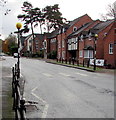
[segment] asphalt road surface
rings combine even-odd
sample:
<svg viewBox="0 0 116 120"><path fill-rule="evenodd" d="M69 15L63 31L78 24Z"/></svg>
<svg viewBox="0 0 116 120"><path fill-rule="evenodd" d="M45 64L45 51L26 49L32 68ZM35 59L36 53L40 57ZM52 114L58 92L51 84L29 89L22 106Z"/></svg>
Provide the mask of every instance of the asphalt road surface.
<svg viewBox="0 0 116 120"><path fill-rule="evenodd" d="M41 60L30 59L26 58L21 58L21 73L24 77L26 81L25 86L25 91L24 97L25 95L26 100L30 100L37 101L39 106L38 117L45 118L114 118L114 76L109 74L97 73L89 72L82 70L71 68L66 67L58 65L51 64ZM9 57L8 56L4 62L3 60L3 64L6 66L11 66L18 60L15 58Z"/></svg>

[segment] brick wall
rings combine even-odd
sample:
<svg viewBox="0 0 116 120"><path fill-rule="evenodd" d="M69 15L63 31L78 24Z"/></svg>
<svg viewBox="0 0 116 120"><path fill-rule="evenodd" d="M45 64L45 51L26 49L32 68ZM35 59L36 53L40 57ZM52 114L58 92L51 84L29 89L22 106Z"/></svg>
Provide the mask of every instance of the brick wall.
<svg viewBox="0 0 116 120"><path fill-rule="evenodd" d="M114 24L112 24L112 26L108 33L108 34L104 40L104 61L105 59L107 64L111 64L111 66L116 68L116 63L115 65L116 57L115 58L116 51L114 43L116 42L116 39L114 39L115 35L114 37ZM111 44L112 43L114 45L113 54L109 54L109 44Z"/></svg>

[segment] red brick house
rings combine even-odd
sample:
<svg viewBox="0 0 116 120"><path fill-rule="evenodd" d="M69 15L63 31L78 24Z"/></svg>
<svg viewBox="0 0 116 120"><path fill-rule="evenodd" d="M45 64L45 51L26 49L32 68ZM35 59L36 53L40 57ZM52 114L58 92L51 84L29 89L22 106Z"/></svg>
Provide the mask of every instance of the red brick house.
<svg viewBox="0 0 116 120"><path fill-rule="evenodd" d="M92 21L92 19L86 14L70 22L69 23L69 24L62 26L59 30L59 35L57 36L58 42L58 50L57 55L58 59L64 59L69 58L69 53L67 51L67 40L66 40L69 35L74 32L79 28L85 24Z"/></svg>
<svg viewBox="0 0 116 120"><path fill-rule="evenodd" d="M83 62L87 63L89 60L95 57L97 59L104 60L108 62L108 54L106 58L105 55L104 57L106 51L104 53L104 50L106 50L108 51L109 48L108 47L107 49L105 44L109 44L110 43L105 42L107 37L110 36L109 42L114 43L114 38L113 34L109 32L114 24L112 23L115 21L111 20L103 22L100 22L98 19L97 21L93 21L86 24L81 27L76 31L68 36L67 40L68 48L67 50L69 54L70 55L66 57L73 57L81 64L83 64ZM113 57L109 60L113 60L109 62L112 63L112 67L114 67L114 62L112 62L114 59L114 55L111 56ZM95 35L96 33L98 36L98 37L96 40ZM114 31L113 29L112 32ZM107 61L106 59L107 58Z"/></svg>
<svg viewBox="0 0 116 120"><path fill-rule="evenodd" d="M106 60L106 64L114 68L116 68L116 29L115 22L113 22L111 27L108 32L106 37L104 39L104 59Z"/></svg>
<svg viewBox="0 0 116 120"><path fill-rule="evenodd" d="M67 51L69 55L69 56L66 57L75 58L77 61L79 57L79 53L81 53L80 61L82 58L83 51L85 44L85 40L84 42L82 38L84 37L84 39L89 35L85 35L89 33L86 32L101 21L97 20L95 21L93 21L85 24L79 28L74 32L67 37Z"/></svg>
<svg viewBox="0 0 116 120"><path fill-rule="evenodd" d="M43 50L43 45L44 35L42 34L34 34L34 40L33 41L33 36L31 35L30 35L27 37L26 38L24 41L24 46L21 52L22 53L34 54L41 53L39 52Z"/></svg>

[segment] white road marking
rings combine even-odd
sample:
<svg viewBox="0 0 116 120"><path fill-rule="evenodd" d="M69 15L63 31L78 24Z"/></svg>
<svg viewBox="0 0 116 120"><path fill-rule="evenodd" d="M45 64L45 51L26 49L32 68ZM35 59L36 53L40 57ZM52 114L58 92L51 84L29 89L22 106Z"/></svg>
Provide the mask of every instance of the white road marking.
<svg viewBox="0 0 116 120"><path fill-rule="evenodd" d="M52 77L52 75L47 73L44 73L42 74L48 77Z"/></svg>
<svg viewBox="0 0 116 120"><path fill-rule="evenodd" d="M32 88L32 92L36 90L37 88L36 86L33 90Z"/></svg>
<svg viewBox="0 0 116 120"><path fill-rule="evenodd" d="M67 77L71 75L69 75L64 73L59 73L60 75L67 76Z"/></svg>
<svg viewBox="0 0 116 120"><path fill-rule="evenodd" d="M43 111L42 118L46 118L49 105L47 104L46 104Z"/></svg>
<svg viewBox="0 0 116 120"><path fill-rule="evenodd" d="M34 91L38 88L36 87L33 89L32 90L31 94L37 98L37 99L45 104L45 106L43 110L42 117L40 118L46 118L48 109L49 108L49 104L44 100L40 97L35 94Z"/></svg>
<svg viewBox="0 0 116 120"><path fill-rule="evenodd" d="M88 76L88 75L80 73L74 73L82 76Z"/></svg>

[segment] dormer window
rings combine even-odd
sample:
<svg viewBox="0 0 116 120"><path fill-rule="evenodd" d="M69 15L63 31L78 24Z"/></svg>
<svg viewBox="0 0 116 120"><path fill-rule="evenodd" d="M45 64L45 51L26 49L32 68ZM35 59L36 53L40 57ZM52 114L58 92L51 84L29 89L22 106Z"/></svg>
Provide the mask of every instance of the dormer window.
<svg viewBox="0 0 116 120"><path fill-rule="evenodd" d="M82 34L80 37L80 41L83 41L84 36Z"/></svg>
<svg viewBox="0 0 116 120"><path fill-rule="evenodd" d="M92 37L92 33L90 32L88 36L90 41L91 39L92 41L91 35Z"/></svg>
<svg viewBox="0 0 116 120"><path fill-rule="evenodd" d="M74 33L77 29L77 27L73 27L73 31Z"/></svg>
<svg viewBox="0 0 116 120"><path fill-rule="evenodd" d="M107 32L106 33L105 31L104 36L107 36Z"/></svg>

